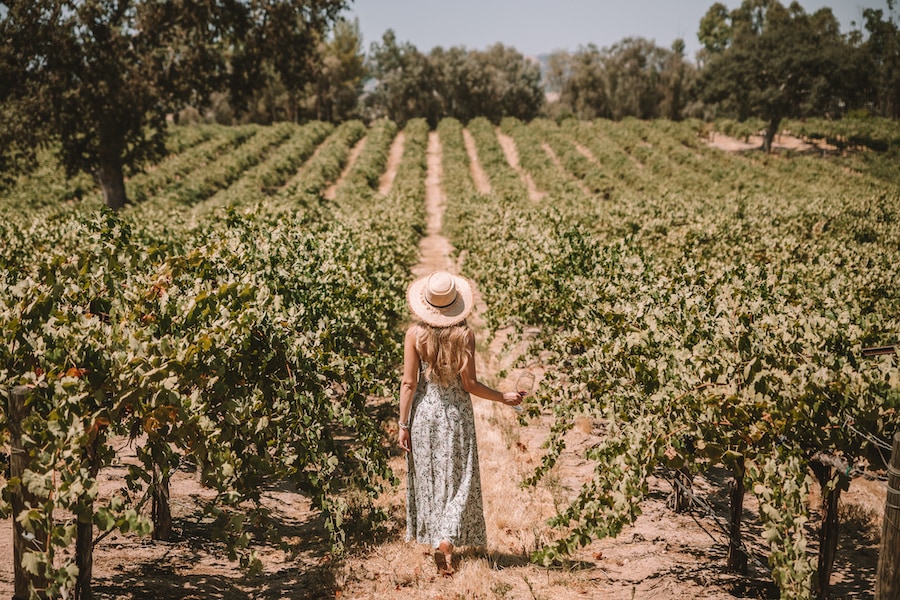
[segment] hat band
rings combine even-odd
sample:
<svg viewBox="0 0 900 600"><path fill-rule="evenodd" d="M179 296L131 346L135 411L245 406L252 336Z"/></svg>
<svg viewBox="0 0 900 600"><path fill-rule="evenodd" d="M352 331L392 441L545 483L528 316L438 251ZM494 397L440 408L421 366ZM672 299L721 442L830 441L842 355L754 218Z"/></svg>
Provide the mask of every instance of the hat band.
<svg viewBox="0 0 900 600"><path fill-rule="evenodd" d="M428 304L435 308L439 309L443 309L447 308L452 305L453 305L457 298L457 295L454 295L453 299L449 303L442 305L438 305L434 303L428 298L428 294L425 294L425 299Z"/></svg>

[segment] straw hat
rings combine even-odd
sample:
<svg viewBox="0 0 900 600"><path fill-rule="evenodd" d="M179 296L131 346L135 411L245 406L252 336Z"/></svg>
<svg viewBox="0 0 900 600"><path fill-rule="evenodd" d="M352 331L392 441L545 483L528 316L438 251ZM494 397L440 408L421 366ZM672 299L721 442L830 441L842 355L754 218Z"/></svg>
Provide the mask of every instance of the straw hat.
<svg viewBox="0 0 900 600"><path fill-rule="evenodd" d="M407 299L413 314L427 324L437 327L448 327L462 322L470 313L474 305L474 300L472 287L468 280L451 274L445 271L436 271L430 275L414 281L407 290Z"/></svg>

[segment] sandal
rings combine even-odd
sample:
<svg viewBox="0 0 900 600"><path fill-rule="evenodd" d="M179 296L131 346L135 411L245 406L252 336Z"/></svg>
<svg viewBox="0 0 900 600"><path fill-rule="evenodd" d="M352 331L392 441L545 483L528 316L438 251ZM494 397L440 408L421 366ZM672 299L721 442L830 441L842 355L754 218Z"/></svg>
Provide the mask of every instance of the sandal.
<svg viewBox="0 0 900 600"><path fill-rule="evenodd" d="M452 567L452 558L449 558L441 549L435 549L433 555L436 566L438 575L445 577L452 577L454 571Z"/></svg>

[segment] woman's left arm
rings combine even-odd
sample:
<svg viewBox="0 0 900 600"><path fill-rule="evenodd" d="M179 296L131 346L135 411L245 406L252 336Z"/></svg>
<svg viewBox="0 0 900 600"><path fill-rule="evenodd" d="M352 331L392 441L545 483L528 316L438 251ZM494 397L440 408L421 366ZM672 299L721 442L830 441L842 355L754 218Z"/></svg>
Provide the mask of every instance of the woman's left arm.
<svg viewBox="0 0 900 600"><path fill-rule="evenodd" d="M468 357L465 368L460 372L463 388L469 393L490 400L501 402L507 405L514 406L521 404L523 395L516 392L501 392L483 384L477 378L475 362L475 340L474 333L470 330L467 336L466 350Z"/></svg>

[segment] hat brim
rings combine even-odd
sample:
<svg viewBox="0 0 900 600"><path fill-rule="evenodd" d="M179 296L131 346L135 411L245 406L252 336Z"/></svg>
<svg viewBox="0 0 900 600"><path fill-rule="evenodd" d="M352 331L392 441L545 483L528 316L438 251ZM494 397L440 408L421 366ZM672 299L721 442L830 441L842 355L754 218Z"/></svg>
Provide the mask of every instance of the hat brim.
<svg viewBox="0 0 900 600"><path fill-rule="evenodd" d="M409 285L407 292L407 300L412 313L424 323L437 327L448 327L460 323L466 319L473 309L474 303L474 297L472 285L467 279L453 275L457 291L457 296L453 303L446 307L438 308L428 303L425 297L425 287L427 283L428 277L420 278Z"/></svg>

